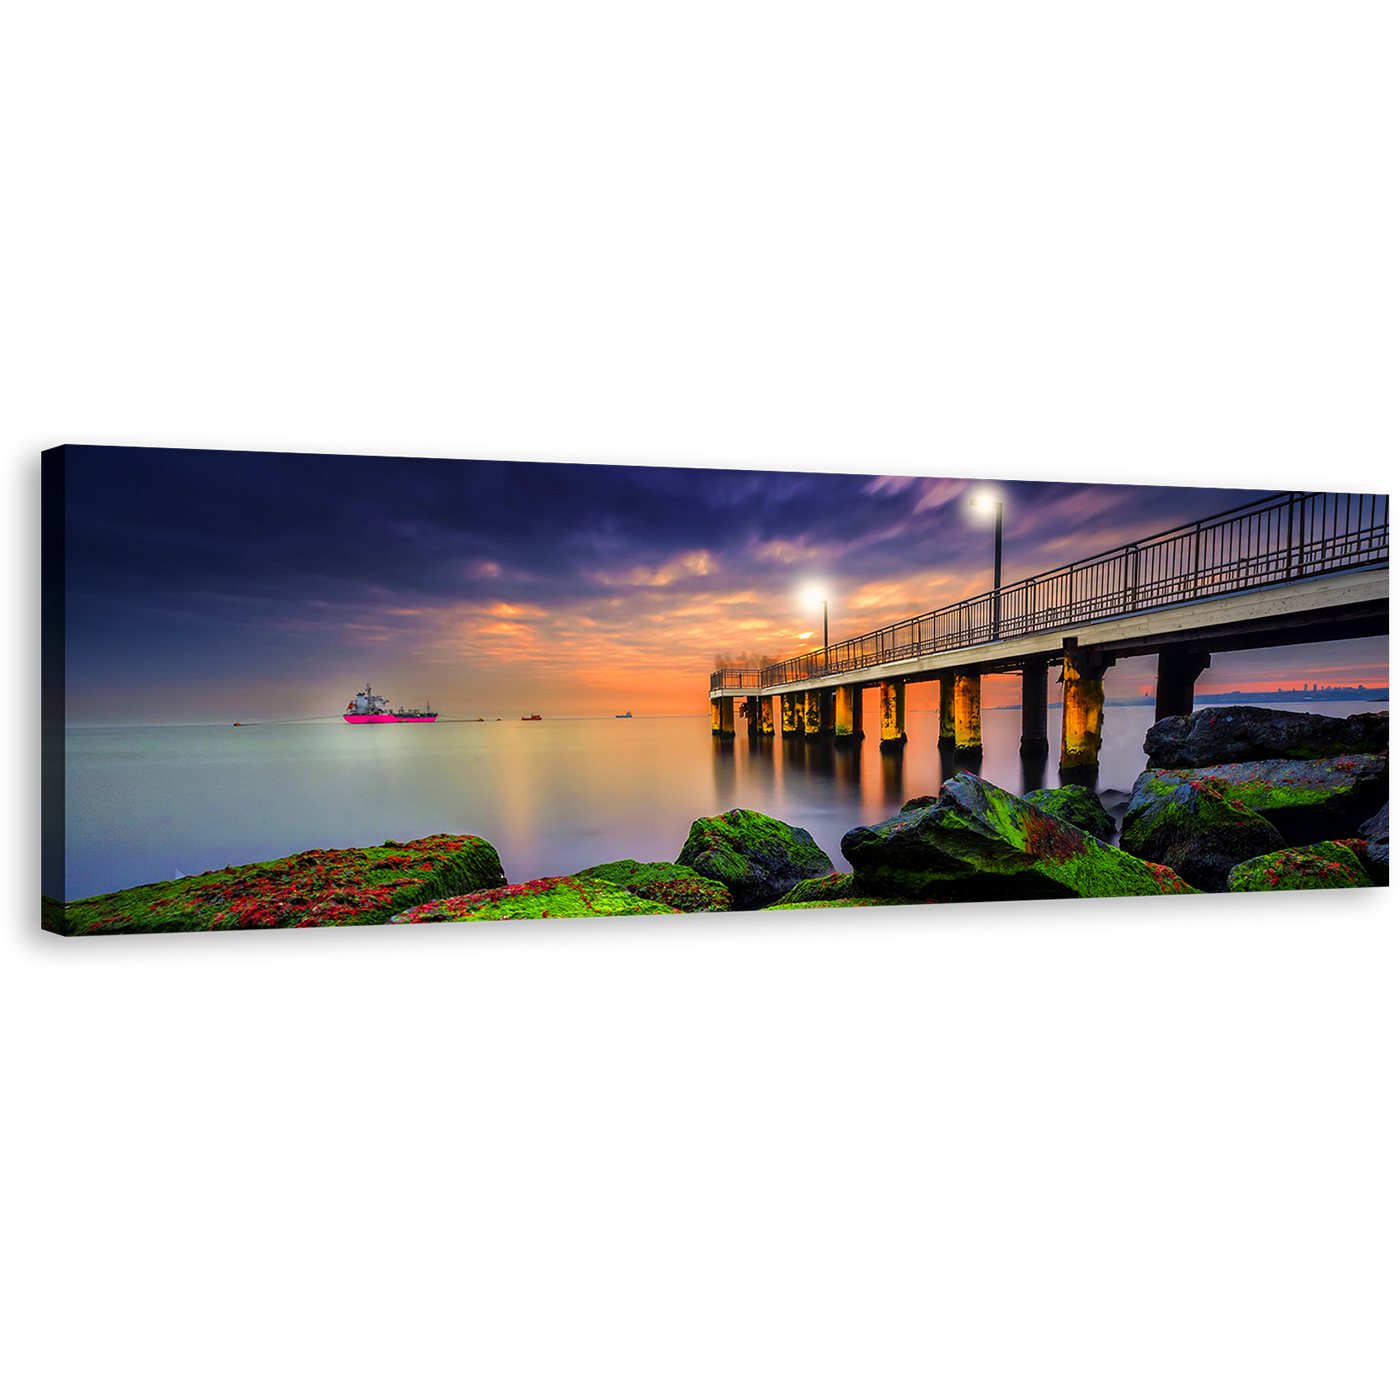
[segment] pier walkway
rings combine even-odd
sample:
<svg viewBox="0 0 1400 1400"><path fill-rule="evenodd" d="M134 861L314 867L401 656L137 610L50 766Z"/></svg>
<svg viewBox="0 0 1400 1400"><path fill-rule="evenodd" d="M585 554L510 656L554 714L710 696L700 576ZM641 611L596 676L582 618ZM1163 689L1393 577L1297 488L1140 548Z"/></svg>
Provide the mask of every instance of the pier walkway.
<svg viewBox="0 0 1400 1400"><path fill-rule="evenodd" d="M734 736L737 702L751 734L829 736L844 744L863 737L863 690L879 685L881 747L903 745L906 685L936 680L940 688L940 743L971 754L981 748L980 689L984 673L1019 672L1022 678L1022 753L1047 754L1048 666L1062 665L1063 697L1060 768L1070 770L1096 767L1103 725L1103 675L1120 657L1157 654L1156 719L1192 711L1195 682L1216 652L1381 635L1388 633L1388 497L1382 494L1282 493L1182 526L759 670L723 670L710 674L712 731L722 739Z"/></svg>

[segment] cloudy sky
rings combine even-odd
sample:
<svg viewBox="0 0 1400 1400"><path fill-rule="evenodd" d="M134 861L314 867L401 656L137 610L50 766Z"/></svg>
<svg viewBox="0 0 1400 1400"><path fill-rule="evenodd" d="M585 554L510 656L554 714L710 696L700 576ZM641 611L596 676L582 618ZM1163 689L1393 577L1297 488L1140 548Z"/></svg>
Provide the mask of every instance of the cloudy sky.
<svg viewBox="0 0 1400 1400"><path fill-rule="evenodd" d="M708 674L718 654L796 656L820 642L821 610L801 596L815 582L830 601L833 642L990 588L993 529L967 506L969 496L993 494L1005 501L1004 583L1257 498L1264 492L851 475L70 447L66 472L68 708L69 723L220 722L338 714L367 680L394 705L432 703L446 716L703 713ZM1198 689L1271 687L1305 679L1334 684L1388 684L1385 639L1219 656ZM1151 688L1151 659L1110 671L1110 694ZM990 685L986 704L1014 698L1014 677Z"/></svg>

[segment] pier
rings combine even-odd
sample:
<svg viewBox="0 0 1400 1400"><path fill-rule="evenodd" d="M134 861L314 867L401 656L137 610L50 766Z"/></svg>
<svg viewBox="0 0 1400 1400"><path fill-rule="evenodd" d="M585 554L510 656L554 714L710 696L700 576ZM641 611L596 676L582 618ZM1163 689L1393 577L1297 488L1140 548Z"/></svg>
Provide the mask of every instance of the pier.
<svg viewBox="0 0 1400 1400"><path fill-rule="evenodd" d="M1048 755L1049 668L1059 667L1063 691L1059 762L1062 773L1096 769L1104 719L1104 675L1121 657L1157 655L1156 719L1192 712L1196 683L1215 653L1388 634L1388 496L1317 492L1279 494L1175 528L759 670L720 670L710 675L712 733L731 739L740 713L750 734L857 742L863 738L863 695L878 686L879 743L885 750L904 746L907 686L938 683L939 745L970 756L981 752L981 679L986 674L1020 672L1022 699L1021 752L1028 757Z"/></svg>

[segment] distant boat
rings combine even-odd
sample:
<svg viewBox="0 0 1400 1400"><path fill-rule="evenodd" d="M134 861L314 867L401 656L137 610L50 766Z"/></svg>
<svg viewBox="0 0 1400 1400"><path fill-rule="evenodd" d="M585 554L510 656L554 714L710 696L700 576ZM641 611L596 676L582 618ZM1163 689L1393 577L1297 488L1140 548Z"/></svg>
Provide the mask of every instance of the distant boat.
<svg viewBox="0 0 1400 1400"><path fill-rule="evenodd" d="M619 714L615 715L615 718L633 718L630 709L627 713Z"/></svg>
<svg viewBox="0 0 1400 1400"><path fill-rule="evenodd" d="M242 722L233 722L233 727L242 727Z"/></svg>
<svg viewBox="0 0 1400 1400"><path fill-rule="evenodd" d="M531 714L533 715L521 717L523 722L534 721L539 721L543 718L538 714Z"/></svg>

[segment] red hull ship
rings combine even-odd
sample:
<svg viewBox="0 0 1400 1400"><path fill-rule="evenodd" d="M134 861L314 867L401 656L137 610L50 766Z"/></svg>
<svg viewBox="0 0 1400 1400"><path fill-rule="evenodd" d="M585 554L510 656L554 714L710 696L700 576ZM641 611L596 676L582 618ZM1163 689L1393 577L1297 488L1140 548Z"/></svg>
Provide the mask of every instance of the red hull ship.
<svg viewBox="0 0 1400 1400"><path fill-rule="evenodd" d="M438 716L430 707L422 710L400 708L396 711L389 711L384 697L373 695L371 686L368 682L363 691L357 694L348 705L343 717L348 724L433 723Z"/></svg>

